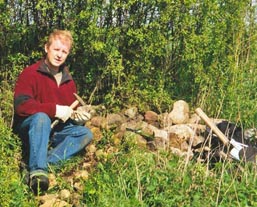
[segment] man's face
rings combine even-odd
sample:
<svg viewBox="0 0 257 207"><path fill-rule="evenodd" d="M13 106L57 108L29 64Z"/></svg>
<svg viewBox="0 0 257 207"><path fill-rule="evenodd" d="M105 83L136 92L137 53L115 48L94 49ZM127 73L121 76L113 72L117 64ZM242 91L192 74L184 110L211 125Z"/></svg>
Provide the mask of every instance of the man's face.
<svg viewBox="0 0 257 207"><path fill-rule="evenodd" d="M68 54L69 56L70 48L71 46L69 41L64 41L57 37L58 38L53 39L51 45L45 45L45 51L47 54L46 58L46 62L50 68L55 70L59 70L59 66L63 64L67 58Z"/></svg>

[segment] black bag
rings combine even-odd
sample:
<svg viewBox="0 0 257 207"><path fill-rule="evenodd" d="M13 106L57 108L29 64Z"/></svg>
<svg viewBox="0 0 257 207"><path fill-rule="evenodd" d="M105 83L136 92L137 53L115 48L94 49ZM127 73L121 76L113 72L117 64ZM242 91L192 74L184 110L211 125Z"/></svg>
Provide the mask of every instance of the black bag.
<svg viewBox="0 0 257 207"><path fill-rule="evenodd" d="M227 147L222 142L212 131L208 126L204 132L204 136L206 140L206 142L200 146L209 146L211 150L210 152L203 152L200 158L207 159L213 163L220 161L223 159L221 155L227 154L233 159L245 162L252 162L256 163L257 149L257 145L255 136L255 129L249 129L246 131L243 130L243 128L233 123L227 121L223 121L219 123L218 122L217 126L220 130L220 131L224 133L227 138L229 139L230 143ZM235 155L234 151L236 153L236 157ZM251 132L253 133L248 133Z"/></svg>

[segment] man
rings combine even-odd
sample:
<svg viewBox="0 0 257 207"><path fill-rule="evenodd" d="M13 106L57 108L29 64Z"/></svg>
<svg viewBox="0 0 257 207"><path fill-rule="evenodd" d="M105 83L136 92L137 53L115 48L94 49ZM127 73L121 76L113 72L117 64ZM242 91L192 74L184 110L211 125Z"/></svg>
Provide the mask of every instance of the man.
<svg viewBox="0 0 257 207"><path fill-rule="evenodd" d="M14 131L18 133L23 140L29 142L29 155L28 166L30 177L29 183L30 187L35 194L44 193L49 187L48 172L47 166L49 162L54 164L62 160L66 160L83 149L89 144L93 137L91 131L83 125L90 118L90 114L83 110L82 106L74 110L70 106L76 99L73 93L76 93L76 86L67 68L64 64L71 50L73 42L72 36L70 32L65 30L55 30L49 36L44 48L47 55L43 59L32 65L25 68L19 76L15 86L14 97L14 109L15 113L14 120ZM59 124L52 129L51 124L54 119L59 119Z"/></svg>

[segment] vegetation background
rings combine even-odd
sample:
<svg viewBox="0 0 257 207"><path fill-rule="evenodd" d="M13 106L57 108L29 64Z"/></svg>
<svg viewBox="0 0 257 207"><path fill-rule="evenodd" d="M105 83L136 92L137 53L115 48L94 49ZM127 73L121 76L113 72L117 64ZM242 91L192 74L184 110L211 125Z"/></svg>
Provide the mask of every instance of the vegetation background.
<svg viewBox="0 0 257 207"><path fill-rule="evenodd" d="M0 110L0 150L1 154L0 163L0 202L2 206L35 206L36 202L23 184L19 176L18 159L20 152L20 141L11 133L13 87L17 77L23 68L41 58L43 54L43 44L46 37L54 28L71 30L74 36L75 45L68 62L72 73L78 85L79 93L89 103L96 104L103 103L112 112L134 104L142 111L150 109L160 113L170 110L174 101L182 99L188 102L192 108L201 107L211 116L224 118L241 124L245 127L255 127L257 120L256 104L257 100L257 27L256 2L251 0L213 0L209 1L191 0L145 0L141 1L131 0L122 1L104 0L56 0L0 0L0 97L1 101ZM230 171L233 166L225 167L224 163L211 177L205 166L189 165L186 170L180 167L180 160L164 153L157 158L153 155L143 156L133 146L130 152L126 152L112 164L113 158L101 164L85 188L85 200L80 202L89 206L109 206L114 203L118 206L204 206L256 206L257 198L255 168L245 168L240 180ZM127 173L126 168L132 170Z"/></svg>

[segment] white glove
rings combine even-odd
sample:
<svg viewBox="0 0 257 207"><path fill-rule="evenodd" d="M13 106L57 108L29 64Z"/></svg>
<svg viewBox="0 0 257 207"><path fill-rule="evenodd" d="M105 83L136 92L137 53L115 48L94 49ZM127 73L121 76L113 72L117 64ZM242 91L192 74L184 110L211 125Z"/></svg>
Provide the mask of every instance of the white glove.
<svg viewBox="0 0 257 207"><path fill-rule="evenodd" d="M74 111L71 117L71 119L75 121L77 125L78 124L81 125L85 124L85 122L91 119L91 114L86 111L85 110L83 107L78 107L76 111Z"/></svg>
<svg viewBox="0 0 257 207"><path fill-rule="evenodd" d="M56 113L55 117L58 118L64 122L66 122L71 116L73 112L73 111L69 106L57 105L56 106Z"/></svg>

